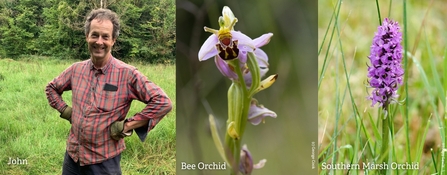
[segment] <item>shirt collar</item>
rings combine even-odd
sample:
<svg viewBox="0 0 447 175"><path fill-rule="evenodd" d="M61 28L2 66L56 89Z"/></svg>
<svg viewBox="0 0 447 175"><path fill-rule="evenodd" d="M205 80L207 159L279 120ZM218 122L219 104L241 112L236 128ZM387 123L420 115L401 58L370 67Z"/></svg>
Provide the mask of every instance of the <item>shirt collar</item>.
<svg viewBox="0 0 447 175"><path fill-rule="evenodd" d="M95 68L93 62L92 63L91 58L89 62L90 68L92 70L97 70L102 73L105 74L109 68L112 63L113 65L113 62L115 58L112 56L110 56L109 60L107 62L103 67L99 69Z"/></svg>

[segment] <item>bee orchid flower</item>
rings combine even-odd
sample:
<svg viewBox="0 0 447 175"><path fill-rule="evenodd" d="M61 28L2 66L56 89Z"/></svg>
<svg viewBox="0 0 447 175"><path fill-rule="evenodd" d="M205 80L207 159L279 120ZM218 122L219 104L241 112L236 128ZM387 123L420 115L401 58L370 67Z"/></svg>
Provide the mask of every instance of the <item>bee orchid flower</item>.
<svg viewBox="0 0 447 175"><path fill-rule="evenodd" d="M251 75L246 65L248 52L253 52L256 56L259 65L261 77L268 71L268 57L266 53L259 48L269 43L270 39L273 35L272 33L265 34L253 40L251 38L239 31L234 31L234 26L237 21L237 19L229 8L225 6L222 11L222 15L219 19L220 30L215 30L204 26L205 31L212 33L200 48L198 55L199 61L204 61L214 57L216 65L220 72L226 77L232 80L237 80L238 78L233 66L229 65L227 61L238 59L245 79L249 86L251 83Z"/></svg>
<svg viewBox="0 0 447 175"><path fill-rule="evenodd" d="M253 44L253 40L249 37L241 32L237 31L234 31L234 25L236 24L237 20L232 12L229 7L225 6L222 12L222 16L220 16L218 21L219 23L220 29L218 30L206 27L204 27L204 30L213 34L207 39L201 47L198 54L199 61L204 61L216 56L224 60L232 60L238 58L239 54L243 52L253 52L255 48ZM246 59L240 61L245 64Z"/></svg>

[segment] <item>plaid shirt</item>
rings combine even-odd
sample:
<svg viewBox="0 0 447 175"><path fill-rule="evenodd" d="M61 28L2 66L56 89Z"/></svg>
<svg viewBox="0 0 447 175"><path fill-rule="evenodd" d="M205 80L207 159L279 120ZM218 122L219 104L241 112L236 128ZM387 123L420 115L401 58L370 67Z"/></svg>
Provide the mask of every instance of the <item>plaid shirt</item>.
<svg viewBox="0 0 447 175"><path fill-rule="evenodd" d="M147 134L172 108L170 100L162 89L150 81L134 67L128 65L121 61L111 57L106 65L100 69L96 69L90 59L85 61L75 63L64 71L47 85L46 90L46 95L50 105L60 112L64 111L67 105L63 100L61 96L64 91L72 90L72 113L71 122L72 124L67 142L67 151L76 163L79 159L81 166L100 163L121 153L125 148L124 139L116 141L110 137L109 128L113 122L124 120L130 108L131 101L136 99L148 105L141 111L128 120L149 120L149 125L134 129L143 142Z"/></svg>

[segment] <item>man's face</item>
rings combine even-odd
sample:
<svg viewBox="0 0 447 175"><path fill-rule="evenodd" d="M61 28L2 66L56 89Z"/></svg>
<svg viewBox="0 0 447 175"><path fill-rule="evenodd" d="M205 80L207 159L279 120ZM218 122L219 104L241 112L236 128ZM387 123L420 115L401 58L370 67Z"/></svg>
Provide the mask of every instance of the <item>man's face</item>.
<svg viewBox="0 0 447 175"><path fill-rule="evenodd" d="M111 21L109 20L101 20L95 19L91 21L89 34L86 36L86 40L88 44L88 48L90 52L91 56L93 60L106 60L110 55L110 51L116 40L117 39L112 37L113 29L113 25Z"/></svg>

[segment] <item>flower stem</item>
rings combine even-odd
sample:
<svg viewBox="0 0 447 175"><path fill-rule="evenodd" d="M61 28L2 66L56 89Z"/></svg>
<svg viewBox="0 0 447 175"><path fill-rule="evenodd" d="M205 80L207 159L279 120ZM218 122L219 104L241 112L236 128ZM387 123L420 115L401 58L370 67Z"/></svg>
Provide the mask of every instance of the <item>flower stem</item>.
<svg viewBox="0 0 447 175"><path fill-rule="evenodd" d="M238 91L239 95L235 96L231 100L229 99L229 115L237 114L231 117L232 121L228 122L234 122L235 126L235 130L239 137L238 138L230 137L228 135L228 131L226 138L226 143L229 147L234 161L232 163L232 170L231 174L238 174L238 171L241 147L241 142L243 135L245 126L246 122L248 119L248 115L251 97L250 99L248 91L241 69L240 64L238 59L227 62L232 65L235 71L238 76L238 82L233 82L234 88L238 88L237 93ZM232 100L238 101L240 103L234 103L230 102ZM241 110L239 111L231 111L233 110ZM233 105L239 105L237 106L231 106ZM230 157L227 159L232 159ZM228 95L231 96L231 94Z"/></svg>
<svg viewBox="0 0 447 175"><path fill-rule="evenodd" d="M234 169L237 165L235 161L236 159L233 158L233 154L235 149L235 143L233 142L233 138L226 132L225 142L228 147L228 149L226 153L226 156L229 164L231 168L232 174L236 174L234 173L238 171L234 171L238 168Z"/></svg>
<svg viewBox="0 0 447 175"><path fill-rule="evenodd" d="M405 106L404 110L405 124L407 132L406 133L406 137L407 143L409 143L410 138L409 133L409 104L408 83L408 71L406 71L404 75L404 80L405 80L404 84L405 98L405 103L404 101ZM407 32L408 30L407 25L407 21L406 0L403 0L403 21L404 25L403 27L404 35L403 33L404 43L404 70L409 70L407 51L408 51L408 41ZM407 145L407 160L408 162L412 162L410 144L408 144Z"/></svg>
<svg viewBox="0 0 447 175"><path fill-rule="evenodd" d="M381 16L380 9L379 5L378 0L376 0L376 4L378 15L379 20L379 24L382 25Z"/></svg>
<svg viewBox="0 0 447 175"><path fill-rule="evenodd" d="M384 164L388 164L388 146L389 138L390 132L389 134L390 128L389 123L390 117L386 115L388 115L388 104L384 104L383 108L382 127L382 139L381 156ZM386 170L387 169L383 170L383 174L386 174Z"/></svg>
<svg viewBox="0 0 447 175"><path fill-rule="evenodd" d="M244 96L244 91L241 89L244 89L240 82L234 81L232 85L230 86L228 94L228 112L229 118L227 122L227 129L225 141L229 149L229 153L227 155L227 160L229 160L231 167L231 174L237 174L239 165L240 153L240 147L238 143L242 137L243 133L240 130L240 125L245 105L243 104ZM240 64L237 61L236 65Z"/></svg>

